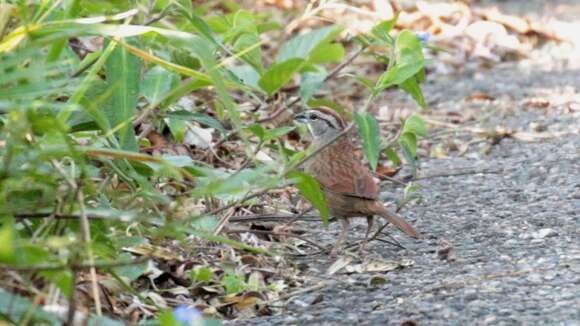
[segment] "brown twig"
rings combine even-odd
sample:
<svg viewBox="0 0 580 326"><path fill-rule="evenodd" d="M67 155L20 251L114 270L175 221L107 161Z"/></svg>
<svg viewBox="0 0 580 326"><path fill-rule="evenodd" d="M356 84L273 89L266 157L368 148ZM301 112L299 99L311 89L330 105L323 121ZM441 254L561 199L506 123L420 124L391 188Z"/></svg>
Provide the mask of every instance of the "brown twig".
<svg viewBox="0 0 580 326"><path fill-rule="evenodd" d="M23 213L13 214L14 218L20 219L33 218L42 218L67 219L79 219L81 215L77 214L70 214L50 213L44 212L42 213ZM93 214L86 214L87 219L107 219L111 217Z"/></svg>
<svg viewBox="0 0 580 326"><path fill-rule="evenodd" d="M261 222L286 221L290 222L295 220L308 221L320 221L321 217L318 215L299 215L301 214L292 215L262 214L252 214L254 215L233 216L230 218L230 222L244 223L249 222ZM330 220L333 221L334 217Z"/></svg>
<svg viewBox="0 0 580 326"><path fill-rule="evenodd" d="M81 231L82 239L86 248L88 258L90 264L94 265L94 257L92 249L90 245L91 239L89 220L86 215L83 189L77 183L77 198L79 206L80 216ZM95 310L97 316L102 316L102 311L99 292L99 286L98 286L96 270L94 266L92 266L89 270L91 282L92 294L94 296Z"/></svg>
<svg viewBox="0 0 580 326"><path fill-rule="evenodd" d="M76 311L76 294L75 296L76 291L74 289L76 286L77 281L78 277L78 272L76 269L72 269L72 278L73 290L71 291L68 304L69 304L69 308L68 309L66 325L70 326L74 325L74 319Z"/></svg>

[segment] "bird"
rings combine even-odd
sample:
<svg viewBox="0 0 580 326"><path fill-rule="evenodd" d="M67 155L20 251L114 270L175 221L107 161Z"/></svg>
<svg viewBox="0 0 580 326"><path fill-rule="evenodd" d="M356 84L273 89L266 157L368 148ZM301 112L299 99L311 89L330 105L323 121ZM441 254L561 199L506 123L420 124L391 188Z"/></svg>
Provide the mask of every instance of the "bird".
<svg viewBox="0 0 580 326"><path fill-rule="evenodd" d="M341 245L344 241L349 231L350 223L349 219L353 217L367 217L367 229L365 238L359 249L363 249L373 225L374 216L379 216L412 238L419 239L419 234L410 224L397 214L387 209L378 199L380 188L374 180L370 171L354 153L354 146L348 135L343 135L337 139L335 138L345 130L346 122L337 112L327 107L319 107L317 108L309 109L295 115L294 120L299 123L305 123L313 139L310 146L320 150L311 159L304 162L303 167L304 171L314 177L319 183L325 196L330 215L341 222L342 229L330 253L330 257L335 257L339 254ZM332 139L336 140L328 145Z"/></svg>

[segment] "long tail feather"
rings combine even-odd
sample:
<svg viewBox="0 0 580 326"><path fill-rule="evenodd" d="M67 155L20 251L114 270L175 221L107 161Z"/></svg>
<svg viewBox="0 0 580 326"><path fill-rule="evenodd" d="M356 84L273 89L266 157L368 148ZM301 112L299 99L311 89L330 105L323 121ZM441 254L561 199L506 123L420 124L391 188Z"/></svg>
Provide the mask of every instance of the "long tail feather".
<svg viewBox="0 0 580 326"><path fill-rule="evenodd" d="M398 228L403 232L411 237L418 239L420 238L419 233L406 221L396 213L390 211L380 203L377 202L376 208L377 214L382 217L390 223L394 225Z"/></svg>

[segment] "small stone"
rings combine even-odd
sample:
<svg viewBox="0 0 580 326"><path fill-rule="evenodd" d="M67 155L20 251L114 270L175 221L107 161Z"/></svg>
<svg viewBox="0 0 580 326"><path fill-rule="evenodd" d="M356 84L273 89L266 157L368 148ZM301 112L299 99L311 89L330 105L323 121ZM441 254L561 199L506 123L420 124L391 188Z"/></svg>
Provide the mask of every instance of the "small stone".
<svg viewBox="0 0 580 326"><path fill-rule="evenodd" d="M541 229L533 234L534 238L539 239L543 239L549 237L553 237L558 235L557 231L553 230L555 229L547 228L543 228L545 229Z"/></svg>

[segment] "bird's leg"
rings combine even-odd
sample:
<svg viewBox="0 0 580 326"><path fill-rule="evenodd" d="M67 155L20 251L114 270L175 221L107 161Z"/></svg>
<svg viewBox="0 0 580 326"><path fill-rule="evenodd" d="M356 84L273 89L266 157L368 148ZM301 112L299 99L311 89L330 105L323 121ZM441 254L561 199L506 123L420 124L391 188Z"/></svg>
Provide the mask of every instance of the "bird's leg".
<svg viewBox="0 0 580 326"><path fill-rule="evenodd" d="M372 216L368 216L366 217L367 221L367 228L364 239L361 243L359 247L359 253L360 255L364 251L369 239L370 232L372 228L374 220L374 217Z"/></svg>
<svg viewBox="0 0 580 326"><path fill-rule="evenodd" d="M330 256L332 257L336 257L340 251L340 247L342 243L346 237L349 230L350 223L348 218L341 218L340 221L341 221L342 229L338 238L336 242L331 251Z"/></svg>

